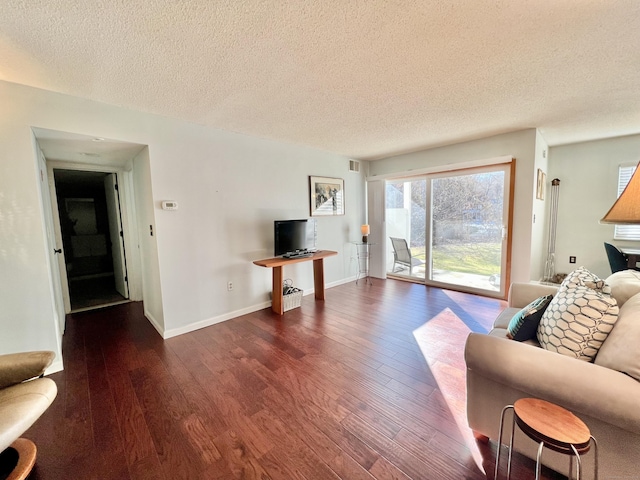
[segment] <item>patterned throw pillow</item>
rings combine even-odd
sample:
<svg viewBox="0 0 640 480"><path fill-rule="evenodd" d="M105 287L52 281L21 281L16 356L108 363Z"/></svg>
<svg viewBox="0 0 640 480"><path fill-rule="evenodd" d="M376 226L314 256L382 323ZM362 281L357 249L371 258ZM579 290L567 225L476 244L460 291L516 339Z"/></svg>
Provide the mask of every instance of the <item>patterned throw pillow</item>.
<svg viewBox="0 0 640 480"><path fill-rule="evenodd" d="M538 298L522 309L511 319L507 328L507 337L519 341L525 341L530 339L536 337L537 328L544 312L553 298L552 294Z"/></svg>
<svg viewBox="0 0 640 480"><path fill-rule="evenodd" d="M559 288L568 287L584 286L592 289L607 295L611 295L611 289L605 280L601 279L584 267L580 267L567 275Z"/></svg>
<svg viewBox="0 0 640 480"><path fill-rule="evenodd" d="M600 347L613 327L618 317L618 307L615 299L602 291L611 290L605 285L600 292L582 285L562 284L560 288L544 313L538 327L537 338L543 348L590 362L593 361Z"/></svg>

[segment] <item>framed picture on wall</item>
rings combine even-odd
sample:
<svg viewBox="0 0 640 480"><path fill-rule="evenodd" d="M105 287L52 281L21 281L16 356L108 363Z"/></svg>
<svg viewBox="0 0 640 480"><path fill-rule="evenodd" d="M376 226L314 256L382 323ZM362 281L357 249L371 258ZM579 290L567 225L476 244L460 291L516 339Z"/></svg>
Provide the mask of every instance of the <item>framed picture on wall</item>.
<svg viewBox="0 0 640 480"><path fill-rule="evenodd" d="M536 196L536 199L544 200L545 191L546 175L541 169L538 169L537 172Z"/></svg>
<svg viewBox="0 0 640 480"><path fill-rule="evenodd" d="M344 189L344 180L339 178L309 176L310 200L310 216L332 216L345 214Z"/></svg>

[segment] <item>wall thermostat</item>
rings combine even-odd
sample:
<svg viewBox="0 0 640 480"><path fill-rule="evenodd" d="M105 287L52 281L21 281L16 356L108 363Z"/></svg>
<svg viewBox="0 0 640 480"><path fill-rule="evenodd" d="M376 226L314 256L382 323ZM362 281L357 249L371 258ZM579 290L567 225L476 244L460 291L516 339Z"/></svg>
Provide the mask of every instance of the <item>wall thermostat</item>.
<svg viewBox="0 0 640 480"><path fill-rule="evenodd" d="M178 208L178 203L175 201L162 201L162 209L165 210L177 210Z"/></svg>

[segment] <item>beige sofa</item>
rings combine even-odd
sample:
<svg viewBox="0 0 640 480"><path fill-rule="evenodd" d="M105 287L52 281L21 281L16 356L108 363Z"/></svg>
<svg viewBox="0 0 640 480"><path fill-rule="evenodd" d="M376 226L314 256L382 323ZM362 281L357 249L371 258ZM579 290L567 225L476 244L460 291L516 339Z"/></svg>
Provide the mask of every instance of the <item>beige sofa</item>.
<svg viewBox="0 0 640 480"><path fill-rule="evenodd" d="M469 334L465 349L467 372L467 411L469 427L480 437L485 436L497 442L501 410L506 405L513 404L518 398L531 397L539 398L558 404L572 411L588 425L599 446L599 479L640 479L640 382L631 376L599 365L579 360L540 348L536 341L519 342L505 338L509 321L518 310L542 295L555 294L557 287L532 283L516 283L511 286L507 308L495 321L493 330L487 334ZM546 449L543 456L544 464L566 475L569 467L569 458ZM516 429L515 449L531 458L536 459L537 445ZM640 323L640 296L629 301L624 313L632 318L636 315ZM593 478L593 451L583 457L584 478ZM622 319L624 305L619 308ZM506 427L503 441L509 434Z"/></svg>

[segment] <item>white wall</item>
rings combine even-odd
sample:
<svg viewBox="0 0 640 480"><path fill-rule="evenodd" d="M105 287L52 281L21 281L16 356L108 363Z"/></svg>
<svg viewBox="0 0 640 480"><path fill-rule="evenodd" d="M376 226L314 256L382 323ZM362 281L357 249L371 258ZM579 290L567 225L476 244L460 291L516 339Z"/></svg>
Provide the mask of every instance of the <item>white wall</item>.
<svg viewBox="0 0 640 480"><path fill-rule="evenodd" d="M0 91L0 102L3 106L3 113L0 117L0 332L0 353L11 353L29 350L51 350L60 355L59 343L56 333L54 306L51 292L47 253L49 248L46 242L43 211L38 189L39 175L36 152L30 128L20 128L23 121L22 114L12 107L12 97Z"/></svg>
<svg viewBox="0 0 640 480"><path fill-rule="evenodd" d="M531 222L535 195L536 167L541 151L537 154L537 148L542 148L543 141L534 128L463 143L426 150L370 162L370 176L381 176L406 173L410 174L414 171L439 166L445 166L504 156L516 157L516 168L512 254L511 281L528 281L539 276L539 265L543 261L540 257L540 248L532 249L532 238L538 239L543 235L544 223L537 218L535 225ZM540 215L544 216L544 211L542 207Z"/></svg>
<svg viewBox="0 0 640 480"><path fill-rule="evenodd" d="M534 280L539 280L543 278L548 249L548 218L550 199L551 187L550 183L553 178L549 171L549 148L546 142L539 132L536 132L535 157L533 169L532 215L531 266L530 278ZM537 169L541 169L546 175L544 200L536 199L537 175Z"/></svg>
<svg viewBox="0 0 640 480"><path fill-rule="evenodd" d="M53 308L48 280L41 207L36 188L37 172L31 132L33 126L149 145L148 159L141 156L133 162L137 205L148 200L152 205L150 212L142 205L139 234L141 248L148 248L144 255L155 255L143 223L153 221L157 245L158 273L147 272L144 290L152 292L148 309L167 336L205 325L263 305L268 301L271 288L271 271L251 264L253 260L273 255L273 219L302 218L309 216L308 175L339 177L345 180L346 216L318 219L318 247L338 251L340 255L325 260L325 281L333 285L356 275L349 240L358 240L360 224L364 221L364 174L348 173L348 159L331 153L212 129L197 125L0 81L0 104L4 105L0 125L0 272L0 331L0 352L45 348L55 350ZM285 270L300 288L311 289L313 285L311 261ZM160 210L160 202L167 199L179 201L180 209L172 212ZM235 290L227 292L227 281L233 281ZM160 287L162 301L154 294Z"/></svg>
<svg viewBox="0 0 640 480"><path fill-rule="evenodd" d="M555 147L550 147L549 166L549 176L561 180L560 187L556 249L556 271L566 273L580 266L584 266L602 278L609 276L611 272L604 248L603 243L606 242L638 248L638 242L613 241L614 225L599 225L599 220L603 217L615 201L617 194L618 168L619 164L637 163L640 159L640 135L634 135L609 139ZM570 264L568 258L573 255L577 257L577 264Z"/></svg>
<svg viewBox="0 0 640 480"><path fill-rule="evenodd" d="M134 226L139 247L137 256L129 255L127 262L131 263L129 257L139 258L142 281L142 295L145 315L160 333L164 332L165 328L162 297L161 279L159 273L159 260L157 242L157 235L151 236L149 226L152 226L155 232L156 225L154 211L152 187L151 183L149 150L146 146L133 160L132 179L135 210L137 226Z"/></svg>

